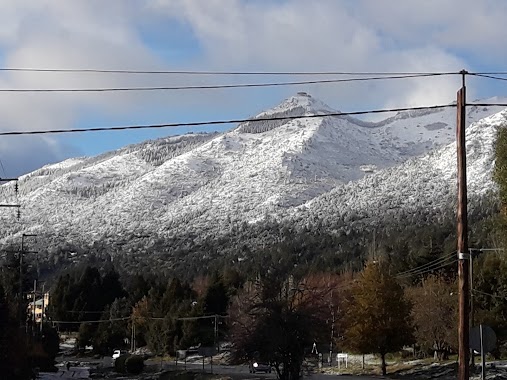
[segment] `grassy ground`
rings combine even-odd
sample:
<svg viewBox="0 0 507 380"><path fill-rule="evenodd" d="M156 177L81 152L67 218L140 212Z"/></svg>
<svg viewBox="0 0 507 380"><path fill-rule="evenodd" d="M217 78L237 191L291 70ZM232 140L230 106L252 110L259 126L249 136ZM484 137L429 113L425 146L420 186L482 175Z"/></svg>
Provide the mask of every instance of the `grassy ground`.
<svg viewBox="0 0 507 380"><path fill-rule="evenodd" d="M314 367L313 370L323 373L334 375L348 375L381 376L381 364L380 359L370 355L366 357L364 367L362 361L362 356L350 355L347 367L343 364L339 368L336 365L331 367L326 366L326 363L321 369ZM406 374L411 374L412 376L416 373L423 372L433 367L438 368L445 367L449 364L455 363L454 359L436 364L431 358L414 360L410 360L399 357L389 357L387 361L387 375L390 377L402 377Z"/></svg>

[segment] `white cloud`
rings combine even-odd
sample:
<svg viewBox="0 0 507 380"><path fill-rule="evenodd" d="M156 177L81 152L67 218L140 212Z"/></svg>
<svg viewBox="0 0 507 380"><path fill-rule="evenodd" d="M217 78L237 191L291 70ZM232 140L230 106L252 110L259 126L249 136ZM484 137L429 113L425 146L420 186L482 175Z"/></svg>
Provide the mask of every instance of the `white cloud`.
<svg viewBox="0 0 507 380"><path fill-rule="evenodd" d="M478 2L470 0L376 1L295 0L291 1L199 0L90 1L18 0L3 0L0 16L0 54L6 67L186 69L312 71L455 71L475 65L479 59L486 65L494 65L506 58L507 29L503 27L507 6L502 0ZM74 127L87 113L100 113L110 120L131 118L143 122L143 117L159 114L172 122L176 112L188 112L188 120L214 118L205 115L237 116L238 108L247 115L252 115L274 97L272 90L224 91L217 92L205 91L196 92L95 94L86 93L58 94L22 94L0 93L0 130ZM334 107L344 110L380 107L424 105L453 101L459 84L458 78L444 77L432 79L317 86L276 89L276 96L286 96L298 90L308 90ZM227 78L206 78L97 75L47 74L1 72L0 88L43 88L210 84L224 82ZM169 62L164 54L175 47L163 38L174 23L185 26L193 35L166 36L198 44L193 55ZM59 152L57 140L40 141L39 162L54 160L70 152L67 148ZM148 29L153 33L162 25L155 45L143 34ZM288 78L269 78L274 81Z"/></svg>
<svg viewBox="0 0 507 380"><path fill-rule="evenodd" d="M160 63L138 37L138 33L132 20L133 16L117 1L100 2L96 1L55 2L51 1L27 2L12 1L9 11L0 15L0 34L4 65L8 67L63 68L92 68L159 67ZM87 111L117 114L126 113L137 100L135 94L123 94L107 97L102 94L78 93L11 93L1 92L0 97L1 130L61 129L74 126ZM120 87L128 83L119 76L9 72L3 72L0 76L0 88L53 88ZM2 156L15 156L17 160L8 160L14 167L13 171L18 173L79 152L64 148L53 139L30 138L30 147L39 144L37 149L27 150L21 139L3 138L15 142L2 150ZM10 34L5 25L13 30Z"/></svg>
<svg viewBox="0 0 507 380"><path fill-rule="evenodd" d="M345 7L346 2L326 1L246 2L237 0L211 1L203 2L196 0L165 1L159 0L157 10L166 9L174 17L181 16L193 29L200 42L206 49L208 63L224 68L250 67L254 69L316 71L457 71L466 64L465 60L451 53L447 46L424 41L424 36L416 33L413 45L404 40L408 37L395 27L389 27L397 22L391 17L386 20L374 22L373 12L378 11L377 17L388 15L388 7L378 7L379 2L362 3L363 10L359 12L357 7ZM433 81L417 80L350 85L322 86L314 90L327 101L341 108L351 107L361 102L367 107L371 104L409 106L448 102L454 98L456 80L448 77ZM420 21L420 29L426 30L433 7L428 7L425 18ZM418 30L418 24L411 16L409 21L400 22L406 27L406 22L414 21L413 27ZM400 10L400 16L406 14Z"/></svg>
<svg viewBox="0 0 507 380"><path fill-rule="evenodd" d="M380 2L364 0L357 0L354 5L355 12L363 18L365 22L378 31L404 45L425 44L430 44L480 58L483 63L496 64L499 57L506 57L505 43L507 36L507 31L504 24L507 13L507 2L500 0L476 1L472 0L439 0L409 1L387 0Z"/></svg>

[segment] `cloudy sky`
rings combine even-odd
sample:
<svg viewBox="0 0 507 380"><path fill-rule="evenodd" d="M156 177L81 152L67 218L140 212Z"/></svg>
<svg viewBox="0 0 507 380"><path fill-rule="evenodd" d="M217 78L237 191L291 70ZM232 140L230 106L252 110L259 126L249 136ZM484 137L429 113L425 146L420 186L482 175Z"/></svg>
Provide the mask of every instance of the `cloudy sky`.
<svg viewBox="0 0 507 380"><path fill-rule="evenodd" d="M416 1L388 0L162 0L0 0L0 68L258 71L403 71L458 71L464 68L471 71L507 71L507 29L503 26L507 15L507 2L503 0L423 0ZM389 107L420 106L452 102L460 84L458 76L434 78L340 84L307 85L271 88L182 91L81 93L52 93L0 92L0 131L57 129L185 122L250 117L298 91L307 91L336 109L349 111ZM190 129L164 129L132 132L83 133L68 135L0 137L0 177L18 176L48 163L75 156L92 155L151 138L190 131ZM310 77L143 75L21 72L0 70L0 89L17 89L174 86L288 81L316 79ZM468 83L469 99L507 95L507 82L472 78ZM217 129L204 127L193 131Z"/></svg>

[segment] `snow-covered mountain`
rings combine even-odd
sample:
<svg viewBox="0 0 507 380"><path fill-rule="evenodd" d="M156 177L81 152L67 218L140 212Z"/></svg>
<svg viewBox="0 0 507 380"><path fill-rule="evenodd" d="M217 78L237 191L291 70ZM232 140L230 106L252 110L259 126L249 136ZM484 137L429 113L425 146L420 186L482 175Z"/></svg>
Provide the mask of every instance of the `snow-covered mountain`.
<svg viewBox="0 0 507 380"><path fill-rule="evenodd" d="M76 242L90 246L102 242L127 245L133 238L151 236L148 240L169 239L185 236L189 247L208 239L218 239L239 226L250 225L269 219L290 220L303 225L310 220L341 218L355 221L362 216L406 208L439 208L455 193L455 108L400 113L378 123L366 122L347 116L266 121L254 121L271 117L306 116L338 112L305 93L299 93L277 106L224 133L196 134L169 137L130 146L95 157L75 158L42 168L19 178L19 200L22 205L21 220L3 225L3 243L19 241L19 233L28 232L43 235L53 244ZM468 162L471 193L480 194L492 187L491 174L496 127L506 124L507 112L498 107L468 107L467 123L476 123L467 129ZM12 188L7 185L0 187L0 202L12 202ZM7 211L4 217L15 217Z"/></svg>

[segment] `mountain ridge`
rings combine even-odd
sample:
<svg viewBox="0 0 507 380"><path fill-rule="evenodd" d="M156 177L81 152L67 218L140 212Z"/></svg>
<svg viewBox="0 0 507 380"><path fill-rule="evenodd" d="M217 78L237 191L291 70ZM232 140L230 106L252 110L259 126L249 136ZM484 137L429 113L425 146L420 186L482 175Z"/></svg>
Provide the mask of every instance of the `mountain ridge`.
<svg viewBox="0 0 507 380"><path fill-rule="evenodd" d="M173 136L132 145L94 157L72 159L44 167L19 178L19 200L23 206L21 223L8 225L0 242L7 244L18 239L21 232L43 234L49 246L65 244L57 238L65 236L65 241L88 246L99 244L114 245L116 241L134 236L150 236L149 241L179 238L189 247L230 234L233 230L276 220L303 226L312 221L331 230L346 220L381 220L382 212L395 215L395 209L424 207L438 209L451 200L455 149L452 144L455 133L450 120L455 120L454 109L387 117L390 122L368 123L367 127L356 119L344 116L290 120L274 125L267 122L247 122L222 133ZM491 179L492 159L495 130L505 124L506 112L495 113L500 107L478 107L469 109L470 122L481 119L485 115L496 114L467 128L471 173L482 181L471 182L470 192L482 196L485 188L494 189ZM331 108L307 94L300 93L276 107L256 116L295 113L311 114L332 112ZM2 185L0 194L7 201L10 190Z"/></svg>

